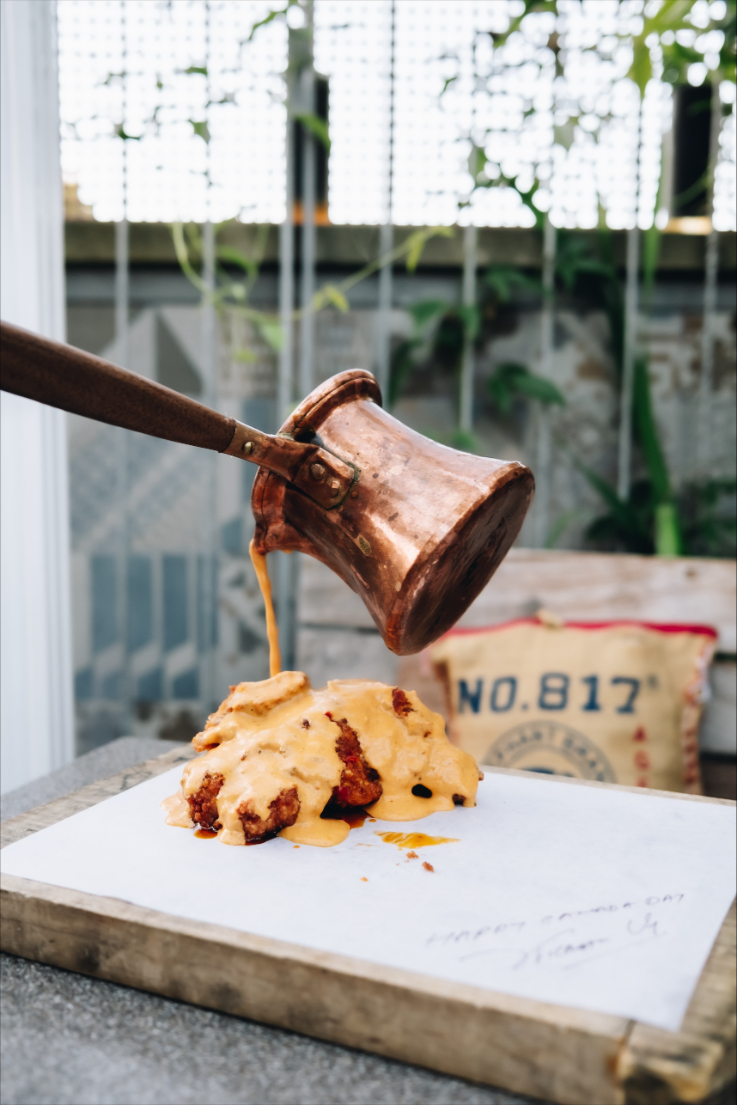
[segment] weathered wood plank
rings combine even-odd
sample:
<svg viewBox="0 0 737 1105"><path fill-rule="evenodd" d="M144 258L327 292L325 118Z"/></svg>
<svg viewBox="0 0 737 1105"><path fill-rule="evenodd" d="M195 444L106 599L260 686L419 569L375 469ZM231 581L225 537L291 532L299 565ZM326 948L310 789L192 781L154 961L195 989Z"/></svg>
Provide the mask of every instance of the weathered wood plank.
<svg viewBox="0 0 737 1105"><path fill-rule="evenodd" d="M626 1045L619 1054L617 1073L632 1102L653 1101L655 1083L672 1095L665 1101L699 1102L735 1078L735 1035L737 1028L734 991L737 966L735 950L737 912L733 903L712 950L679 1032L672 1033L643 1024L635 1024Z"/></svg>
<svg viewBox="0 0 737 1105"><path fill-rule="evenodd" d="M629 1024L621 1019L547 1007L320 952L171 917L125 903L10 878L2 891L3 946L16 954L174 998L476 1080L575 1105L588 1105L593 1100L606 1105L624 1102L624 1095L611 1076Z"/></svg>
<svg viewBox="0 0 737 1105"><path fill-rule="evenodd" d="M561 551L512 549L488 586L458 623L461 627L490 625L535 613L542 605L568 620L611 620L632 618L637 620L711 625L719 630L719 651L735 652L737 608L736 590L737 568L734 561L683 559ZM396 660L379 642L350 636L350 628L370 632L374 627L364 603L329 569L311 558L302 557L298 614L298 663L319 685L335 671L389 682L395 679L408 689L414 689L429 707L445 714L443 699L426 661L411 656ZM702 751L734 755L737 750L737 671L733 660L718 660L711 668L711 699L707 704L699 737Z"/></svg>
<svg viewBox="0 0 737 1105"><path fill-rule="evenodd" d="M737 649L737 566L734 561L659 557L513 548L493 578L460 621L458 625L481 626L535 613L543 605L566 619L601 620L628 618L649 621L694 623L714 626L720 634L719 651L734 653ZM363 602L326 567L311 558L302 557L298 620L302 624L369 627L373 624Z"/></svg>
<svg viewBox="0 0 737 1105"><path fill-rule="evenodd" d="M516 998L241 933L220 926L188 921L110 898L103 898L4 875L1 900L3 950L97 977L258 1020L460 1076L571 1105L695 1102L724 1085L735 1074L731 1029L734 1022L734 918L726 920L688 1010L681 1033L667 1033L610 1016ZM192 754L188 746L177 746L156 759L4 823L3 846L184 762ZM549 785L602 786L591 781L549 778ZM662 795L676 801L708 801L692 795ZM646 801L647 792L627 787ZM490 769L523 776L511 769Z"/></svg>

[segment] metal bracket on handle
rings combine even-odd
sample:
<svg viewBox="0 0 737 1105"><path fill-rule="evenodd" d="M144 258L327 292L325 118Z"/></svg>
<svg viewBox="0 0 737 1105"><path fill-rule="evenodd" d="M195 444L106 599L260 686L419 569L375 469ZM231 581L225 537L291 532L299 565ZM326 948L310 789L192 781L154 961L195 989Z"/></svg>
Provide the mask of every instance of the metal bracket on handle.
<svg viewBox="0 0 737 1105"><path fill-rule="evenodd" d="M236 421L235 430L229 446L222 452L254 463L276 473L295 486L325 509L330 509L341 505L359 475L355 466L343 460L316 444L298 442L286 435L270 435L254 429Z"/></svg>

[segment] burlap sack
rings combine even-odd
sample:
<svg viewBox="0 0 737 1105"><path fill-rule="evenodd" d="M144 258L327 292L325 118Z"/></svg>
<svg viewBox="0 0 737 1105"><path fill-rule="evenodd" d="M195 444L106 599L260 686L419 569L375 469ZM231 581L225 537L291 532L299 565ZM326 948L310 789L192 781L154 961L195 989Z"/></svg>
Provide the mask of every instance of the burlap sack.
<svg viewBox="0 0 737 1105"><path fill-rule="evenodd" d="M453 630L432 647L431 660L445 685L452 740L474 755L478 763L665 790L701 793L697 735L708 665L713 655L716 633L708 627L618 623L565 623L543 612L536 618L525 618L487 629Z"/></svg>

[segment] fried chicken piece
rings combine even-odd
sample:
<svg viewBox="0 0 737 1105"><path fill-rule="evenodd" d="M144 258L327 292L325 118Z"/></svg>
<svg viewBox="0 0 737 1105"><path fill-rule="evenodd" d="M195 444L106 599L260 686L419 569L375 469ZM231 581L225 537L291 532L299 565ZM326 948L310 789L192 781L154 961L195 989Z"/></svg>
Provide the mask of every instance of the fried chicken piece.
<svg viewBox="0 0 737 1105"><path fill-rule="evenodd" d="M401 688L394 688L392 694L392 705L395 713L400 717L406 717L409 713L415 711L406 693Z"/></svg>
<svg viewBox="0 0 737 1105"><path fill-rule="evenodd" d="M268 817L264 820L254 811L252 802L244 802L237 808L237 813L242 823L247 843L259 843L283 829L292 826L297 819L300 809L300 803L297 787L282 789L270 803Z"/></svg>
<svg viewBox="0 0 737 1105"><path fill-rule="evenodd" d="M338 785L333 788L331 803L343 808L367 805L381 798L382 790L379 774L369 765L364 756L357 733L352 728L345 718L338 720L330 718L340 727L341 734L336 741L336 753L344 765Z"/></svg>
<svg viewBox="0 0 737 1105"><path fill-rule="evenodd" d="M187 801L189 805L192 820L202 828L212 829L221 827L218 818L217 796L224 782L224 776L220 774L214 774L206 773L202 783L196 794L187 796Z"/></svg>

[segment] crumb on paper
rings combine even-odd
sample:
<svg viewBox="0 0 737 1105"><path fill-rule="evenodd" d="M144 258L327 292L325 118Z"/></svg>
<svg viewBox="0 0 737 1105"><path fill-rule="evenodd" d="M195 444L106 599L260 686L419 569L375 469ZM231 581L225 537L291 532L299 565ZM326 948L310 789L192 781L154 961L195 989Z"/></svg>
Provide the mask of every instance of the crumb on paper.
<svg viewBox="0 0 737 1105"><path fill-rule="evenodd" d="M407 854L406 859L408 860L415 859L419 858L416 852L414 851L409 851Z"/></svg>
<svg viewBox="0 0 737 1105"><path fill-rule="evenodd" d="M366 882L368 882L368 879L365 877L361 877L361 881Z"/></svg>
<svg viewBox="0 0 737 1105"><path fill-rule="evenodd" d="M434 866L429 863L425 861L424 861L422 865L424 869L430 872L434 872Z"/></svg>

